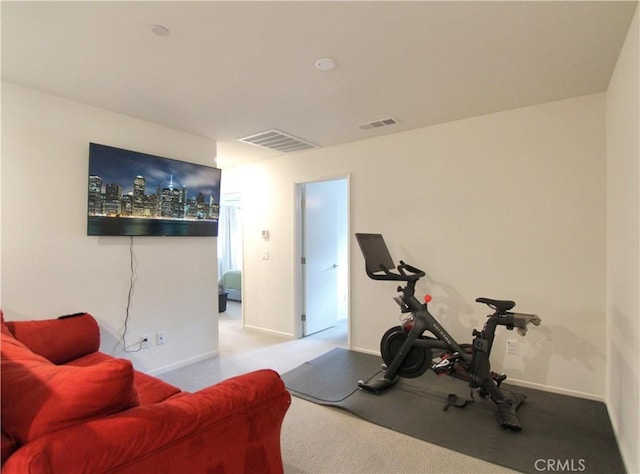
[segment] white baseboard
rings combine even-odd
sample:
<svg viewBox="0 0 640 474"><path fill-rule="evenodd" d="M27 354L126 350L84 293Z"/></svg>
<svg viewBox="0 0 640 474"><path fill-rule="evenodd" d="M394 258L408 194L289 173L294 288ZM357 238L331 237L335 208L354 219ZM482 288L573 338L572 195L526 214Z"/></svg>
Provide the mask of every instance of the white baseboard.
<svg viewBox="0 0 640 474"><path fill-rule="evenodd" d="M376 356L380 356L380 352L357 347L351 347L350 350L357 352L363 353Z"/></svg>
<svg viewBox="0 0 640 474"><path fill-rule="evenodd" d="M219 350L215 350L177 362L169 365L154 369L146 373L149 375L155 376L198 362L211 358L219 356L220 353Z"/></svg>
<svg viewBox="0 0 640 474"><path fill-rule="evenodd" d="M558 387L515 379L507 378L506 383L527 388L532 388L547 392L571 396L579 398L602 402L606 402L604 396L601 396L584 392Z"/></svg>
<svg viewBox="0 0 640 474"><path fill-rule="evenodd" d="M245 325L243 328L252 331L262 333L280 337L284 339L292 340L296 338L291 334L272 330L254 326L249 325Z"/></svg>

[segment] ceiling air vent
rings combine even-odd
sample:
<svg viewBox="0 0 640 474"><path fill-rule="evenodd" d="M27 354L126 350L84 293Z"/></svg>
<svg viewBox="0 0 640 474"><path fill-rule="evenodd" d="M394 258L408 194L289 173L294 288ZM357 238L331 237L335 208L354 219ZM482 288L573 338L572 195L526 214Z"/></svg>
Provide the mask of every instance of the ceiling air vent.
<svg viewBox="0 0 640 474"><path fill-rule="evenodd" d="M367 130L384 127L393 125L398 124L398 121L392 117L378 120L366 123L360 124L359 127L362 130Z"/></svg>
<svg viewBox="0 0 640 474"><path fill-rule="evenodd" d="M293 152L313 148L317 148L317 145L312 144L277 130L270 130L238 139L239 141L266 148L283 152Z"/></svg>

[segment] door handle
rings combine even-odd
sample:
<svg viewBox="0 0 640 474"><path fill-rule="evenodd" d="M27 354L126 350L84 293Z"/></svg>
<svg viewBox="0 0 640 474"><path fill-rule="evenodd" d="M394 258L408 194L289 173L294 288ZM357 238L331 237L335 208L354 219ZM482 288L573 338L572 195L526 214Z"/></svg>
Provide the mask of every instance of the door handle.
<svg viewBox="0 0 640 474"><path fill-rule="evenodd" d="M333 264L332 268L334 268L334 269L339 267L339 265L337 264Z"/></svg>

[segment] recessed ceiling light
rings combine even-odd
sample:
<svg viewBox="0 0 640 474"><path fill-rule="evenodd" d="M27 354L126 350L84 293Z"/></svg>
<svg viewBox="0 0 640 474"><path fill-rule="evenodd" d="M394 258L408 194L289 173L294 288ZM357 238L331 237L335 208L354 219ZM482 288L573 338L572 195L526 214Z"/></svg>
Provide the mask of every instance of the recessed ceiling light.
<svg viewBox="0 0 640 474"><path fill-rule="evenodd" d="M325 71L330 71L336 68L336 63L334 59L330 58L320 58L315 62L315 66L318 70Z"/></svg>
<svg viewBox="0 0 640 474"><path fill-rule="evenodd" d="M151 25L151 30L155 35L160 36L166 36L170 34L170 33L169 29L161 25Z"/></svg>

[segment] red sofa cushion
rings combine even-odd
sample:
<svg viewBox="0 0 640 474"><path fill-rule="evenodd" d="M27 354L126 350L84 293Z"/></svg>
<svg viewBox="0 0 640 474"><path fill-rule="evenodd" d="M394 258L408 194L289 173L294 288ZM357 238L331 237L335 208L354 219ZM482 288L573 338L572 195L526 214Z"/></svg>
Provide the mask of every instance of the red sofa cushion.
<svg viewBox="0 0 640 474"><path fill-rule="evenodd" d="M142 373L134 369L134 384L138 393L140 405L144 405L163 401L181 392L181 389L152 376ZM65 365L71 366L86 367L91 366L103 361L112 359L113 357L100 352L95 352L69 362Z"/></svg>
<svg viewBox="0 0 640 474"><path fill-rule="evenodd" d="M2 333L0 346L2 383L0 388L2 419L2 429L22 445L47 433L71 426L93 418L113 414L138 405L138 396L134 386L134 371L130 361L122 359L111 359L89 367L57 366L33 352L11 336Z"/></svg>
<svg viewBox="0 0 640 474"><path fill-rule="evenodd" d="M55 319L31 321L12 321L6 322L6 326L17 339L31 349L34 353L39 354L55 364L62 364L95 351L99 350L100 338L99 327L95 319L87 313L62 319Z"/></svg>

